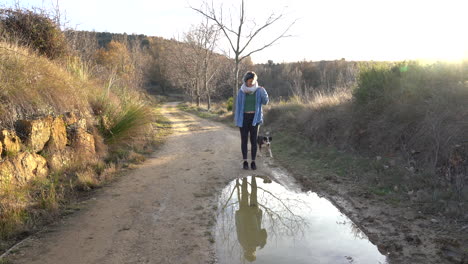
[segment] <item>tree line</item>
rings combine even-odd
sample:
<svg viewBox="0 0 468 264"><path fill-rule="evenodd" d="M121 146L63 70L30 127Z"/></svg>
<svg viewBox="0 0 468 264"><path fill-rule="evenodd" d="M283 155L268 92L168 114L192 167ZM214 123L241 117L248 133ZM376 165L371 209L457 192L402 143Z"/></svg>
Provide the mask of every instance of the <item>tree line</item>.
<svg viewBox="0 0 468 264"><path fill-rule="evenodd" d="M193 27L183 35L182 40L167 39L142 35L134 35L80 31L67 31L67 36L75 49L80 51L82 57L103 64L114 65L112 70L117 73L132 72L134 78L128 78L132 85L138 84L154 94L167 95L183 93L186 100L198 105L205 104L209 109L212 101L223 101L232 96L232 78L235 68L235 60L214 51L215 47L220 36L215 27L205 22ZM349 61L343 59L331 61L304 61L288 63L275 63L271 60L262 64L254 64L249 57L242 61L239 68L241 73L251 70L255 71L259 76L259 84L267 88L273 99L287 99L293 95L307 100L316 92L331 92L337 89L350 88L355 84L359 66L359 62Z"/></svg>

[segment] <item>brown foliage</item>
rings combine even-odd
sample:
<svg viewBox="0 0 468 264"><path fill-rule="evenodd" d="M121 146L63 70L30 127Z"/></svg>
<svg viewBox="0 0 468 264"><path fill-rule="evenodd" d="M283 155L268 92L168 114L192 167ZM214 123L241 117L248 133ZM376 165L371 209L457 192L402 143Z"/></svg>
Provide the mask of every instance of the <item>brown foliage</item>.
<svg viewBox="0 0 468 264"><path fill-rule="evenodd" d="M68 49L65 37L58 26L48 15L43 12L39 12L25 9L0 9L0 27L3 28L3 33L5 38L10 41L18 41L19 44L27 46L52 59L58 58L68 54Z"/></svg>
<svg viewBox="0 0 468 264"><path fill-rule="evenodd" d="M119 74L127 74L133 72L132 65L130 59L130 55L125 45L116 41L112 41L104 48L99 49L96 53L96 62L104 66L110 70L114 70Z"/></svg>

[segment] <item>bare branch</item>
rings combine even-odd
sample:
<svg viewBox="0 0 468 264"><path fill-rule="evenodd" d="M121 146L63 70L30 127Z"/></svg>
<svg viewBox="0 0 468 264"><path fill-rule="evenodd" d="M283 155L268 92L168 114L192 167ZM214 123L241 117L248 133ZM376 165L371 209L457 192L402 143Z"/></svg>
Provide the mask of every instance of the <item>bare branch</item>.
<svg viewBox="0 0 468 264"><path fill-rule="evenodd" d="M244 16L245 12L244 7L244 0L242 0L241 5L240 23L239 24L238 30L237 47L235 50L236 60L241 53L239 50L240 48L240 41L241 37L242 27L244 23Z"/></svg>
<svg viewBox="0 0 468 264"><path fill-rule="evenodd" d="M256 22L253 20L252 22L253 24L252 29L250 31L249 35L245 36L248 38L251 38L253 34L254 30L257 26Z"/></svg>
<svg viewBox="0 0 468 264"><path fill-rule="evenodd" d="M294 21L294 22L290 24L286 30L279 36L273 40L269 43L260 48L257 49L250 52L246 55L241 57L240 61L241 60L242 60L247 57L248 57L254 53L258 52L266 48L271 46L277 41L282 38L290 37L293 35L286 35L286 34L289 30L295 23L297 20Z"/></svg>
<svg viewBox="0 0 468 264"><path fill-rule="evenodd" d="M218 11L215 10L213 2L212 2L210 7L205 0L204 5L207 11L204 11L200 8L190 7L195 11L210 19L216 23L216 24L224 34L228 40L235 59L235 67L233 73L233 97L236 98L238 89L239 79L239 66L241 61L252 54L260 51L272 45L281 38L288 37L290 35L286 35L288 31L296 21L292 22L281 35L262 47L254 50L246 55L242 55L251 44L252 40L256 39L261 31L283 18L283 14L277 15L273 13L270 15L263 26L257 28L257 25L254 19L248 19L245 10L245 0L240 0L241 2L239 13L239 23L236 27L236 31L234 31L232 12L229 12L230 21L227 24L223 20L223 7ZM254 26L250 28L249 27L245 28L247 22L251 22ZM245 44L241 48L241 43L245 37L247 39ZM247 35L243 36L242 34L243 30L247 32L250 31ZM235 105L231 111L235 112ZM221 17L216 17L219 13ZM230 22L230 27L228 26Z"/></svg>
<svg viewBox="0 0 468 264"><path fill-rule="evenodd" d="M240 52L241 53L243 52L255 37L258 33L280 19L283 15L282 14L274 18L273 17L273 13L267 20L267 22L261 27L256 30L252 36L250 36L248 41L244 46ZM288 29L286 31L292 26L291 24ZM284 32L283 35L285 34Z"/></svg>
<svg viewBox="0 0 468 264"><path fill-rule="evenodd" d="M216 17L215 12L213 7L212 6L211 14L208 14L200 9L192 7L189 7L193 10L199 13L213 21L217 24L220 29L221 29L228 40L233 50L235 50L233 43L227 32L227 31L231 32L235 32L234 31L226 27L222 22L222 20L220 20Z"/></svg>

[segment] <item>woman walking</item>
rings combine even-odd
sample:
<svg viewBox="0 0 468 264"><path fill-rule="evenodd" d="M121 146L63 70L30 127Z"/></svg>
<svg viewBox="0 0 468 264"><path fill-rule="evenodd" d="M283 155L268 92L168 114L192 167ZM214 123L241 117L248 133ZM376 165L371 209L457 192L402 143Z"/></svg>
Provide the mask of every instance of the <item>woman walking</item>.
<svg viewBox="0 0 468 264"><path fill-rule="evenodd" d="M268 95L265 89L258 85L256 72L248 71L243 78L243 83L238 93L236 100L236 107L234 119L236 126L240 128L241 140L241 148L243 159L243 169L249 169L249 166L247 158L247 146L249 135L250 133L251 153L251 169L256 170L255 160L257 151L257 136L259 127L263 122L263 112L262 105L266 105L269 101Z"/></svg>

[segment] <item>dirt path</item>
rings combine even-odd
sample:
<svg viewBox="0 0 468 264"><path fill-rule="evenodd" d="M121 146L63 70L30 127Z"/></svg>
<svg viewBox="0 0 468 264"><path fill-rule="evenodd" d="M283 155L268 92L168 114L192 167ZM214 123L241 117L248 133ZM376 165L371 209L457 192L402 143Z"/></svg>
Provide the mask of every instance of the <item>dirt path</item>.
<svg viewBox="0 0 468 264"><path fill-rule="evenodd" d="M211 242L211 231L214 223L213 210L216 192L239 171L239 160L237 150L237 138L233 131L221 125L193 117L176 110L174 103L164 105L163 113L173 121L174 131L160 151L137 169L101 190L97 196L89 201L84 209L51 228L50 232L43 233L28 240L11 258L13 263L47 263L51 264L96 263L209 263L214 258Z"/></svg>
<svg viewBox="0 0 468 264"><path fill-rule="evenodd" d="M95 196L84 203L83 209L27 240L10 254L11 263L83 264L179 263L215 263L213 240L217 199L218 193L232 180L238 177L252 175L252 171L241 170L240 147L240 139L237 131L222 124L199 118L177 110L175 102L164 105L163 112L173 123L174 133L169 136L164 146L142 165L99 190ZM364 207L379 208L368 201L365 205L354 204L340 196L324 195L332 200L371 236L380 237L371 240L380 242L381 247L390 245L382 240L398 232L390 221L384 221L375 229L366 225L358 208ZM414 245L408 243L395 263L441 263L428 260L433 247ZM256 175L267 175L281 181L276 173L279 169L272 161L265 158L259 158ZM418 254L418 261L405 262L401 259L413 259L413 254Z"/></svg>
<svg viewBox="0 0 468 264"><path fill-rule="evenodd" d="M96 196L88 201L85 208L51 227L48 232L44 232L29 239L10 256L13 263L46 263L51 264L98 263L102 264L135 263L209 263L214 261L212 234L217 192L224 187L226 183L244 173L240 168L240 140L237 133L224 125L197 118L176 110L174 102L164 106L163 113L173 121L174 132L167 140L164 146L142 165L113 183L98 191Z"/></svg>

